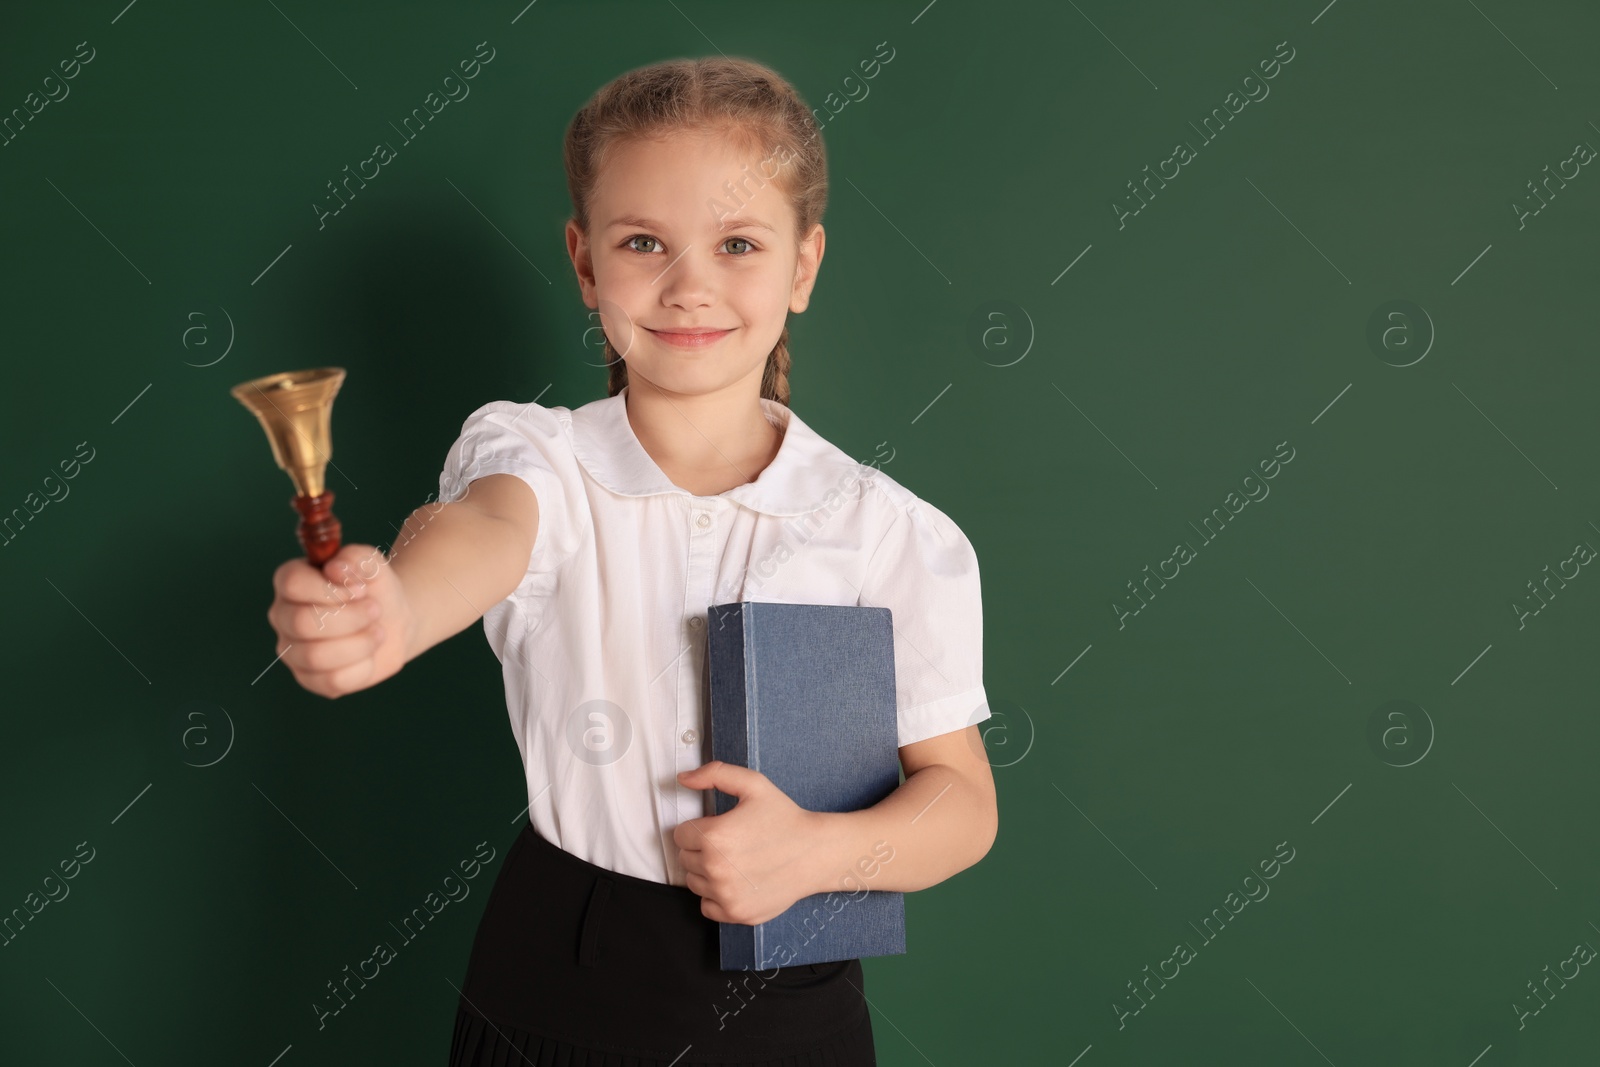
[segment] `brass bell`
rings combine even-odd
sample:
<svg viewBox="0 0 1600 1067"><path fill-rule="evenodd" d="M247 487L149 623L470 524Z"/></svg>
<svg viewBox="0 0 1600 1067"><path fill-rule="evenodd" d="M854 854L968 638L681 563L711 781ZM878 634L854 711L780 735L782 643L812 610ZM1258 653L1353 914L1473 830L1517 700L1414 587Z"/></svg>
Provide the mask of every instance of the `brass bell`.
<svg viewBox="0 0 1600 1067"><path fill-rule="evenodd" d="M326 367L268 375L238 384L229 392L256 416L267 435L278 466L290 475L298 494L289 501L302 518L297 533L309 563L318 568L340 550L342 526L332 512L333 492L325 488L325 469L331 457L331 405L347 374L343 368Z"/></svg>

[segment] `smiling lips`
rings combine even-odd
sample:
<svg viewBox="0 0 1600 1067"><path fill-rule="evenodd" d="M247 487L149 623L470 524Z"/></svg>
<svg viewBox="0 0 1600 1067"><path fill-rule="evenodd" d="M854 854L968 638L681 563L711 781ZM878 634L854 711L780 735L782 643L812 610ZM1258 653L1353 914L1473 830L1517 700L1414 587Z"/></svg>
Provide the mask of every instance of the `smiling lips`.
<svg viewBox="0 0 1600 1067"><path fill-rule="evenodd" d="M697 327L681 330L653 330L646 328L652 335L675 347L690 348L701 348L714 344L730 334L732 329L722 329L710 327Z"/></svg>

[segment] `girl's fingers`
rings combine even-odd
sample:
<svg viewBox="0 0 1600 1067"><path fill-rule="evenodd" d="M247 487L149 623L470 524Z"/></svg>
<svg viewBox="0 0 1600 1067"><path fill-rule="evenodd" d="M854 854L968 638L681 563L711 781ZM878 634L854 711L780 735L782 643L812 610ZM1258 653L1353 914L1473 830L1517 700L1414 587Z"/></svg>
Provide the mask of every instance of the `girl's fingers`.
<svg viewBox="0 0 1600 1067"><path fill-rule="evenodd" d="M350 636L370 626L379 616L382 607L375 600L363 598L334 605L301 603L279 599L274 601L267 614L268 621L281 636L295 642L317 641Z"/></svg>
<svg viewBox="0 0 1600 1067"><path fill-rule="evenodd" d="M352 635L319 640L295 641L280 637L277 649L282 658L295 672L298 677L309 679L317 675L333 673L361 663L369 664L386 634L381 623L376 623Z"/></svg>
<svg viewBox="0 0 1600 1067"><path fill-rule="evenodd" d="M343 565L332 568L339 580L332 580L302 558L285 561L274 571L273 584L277 598L299 603L335 606L365 597L367 584L359 572L349 571Z"/></svg>
<svg viewBox="0 0 1600 1067"><path fill-rule="evenodd" d="M338 669L322 672L310 672L298 669L293 673L301 685L311 691L330 697L337 697L366 687L375 672L375 662L370 656L350 665Z"/></svg>

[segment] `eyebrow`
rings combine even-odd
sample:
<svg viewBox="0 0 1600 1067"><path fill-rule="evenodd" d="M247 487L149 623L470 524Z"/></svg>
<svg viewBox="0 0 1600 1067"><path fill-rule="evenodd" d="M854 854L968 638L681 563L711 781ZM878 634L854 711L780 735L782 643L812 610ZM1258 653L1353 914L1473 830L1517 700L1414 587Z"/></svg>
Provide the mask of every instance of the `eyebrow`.
<svg viewBox="0 0 1600 1067"><path fill-rule="evenodd" d="M607 228L622 226L635 227L664 232L670 230L669 226L656 220L632 215L625 215L612 220L607 224ZM733 216L723 220L718 229L723 231L742 228L746 229L757 228L776 233L775 228L757 218L742 216Z"/></svg>

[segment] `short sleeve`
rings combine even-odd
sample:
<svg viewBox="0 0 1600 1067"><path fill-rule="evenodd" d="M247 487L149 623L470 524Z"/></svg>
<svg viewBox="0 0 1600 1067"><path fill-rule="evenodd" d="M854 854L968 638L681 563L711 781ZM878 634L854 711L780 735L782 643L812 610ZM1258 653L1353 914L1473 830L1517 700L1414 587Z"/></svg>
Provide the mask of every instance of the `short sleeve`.
<svg viewBox="0 0 1600 1067"><path fill-rule="evenodd" d="M860 598L861 605L890 608L893 626L898 718L898 744L902 746L973 725L990 717L982 676L982 613L980 579L975 551L959 527L940 510L912 496L906 504L893 506L897 514L870 559Z"/></svg>
<svg viewBox="0 0 1600 1067"><path fill-rule="evenodd" d="M528 577L552 572L572 552L575 505L568 487L575 469L569 437L558 416L558 410L532 403L522 404L496 400L475 410L463 423L459 435L449 449L439 478L439 500L445 504L466 497L471 481L494 474L511 474L523 480L534 492L539 504L539 525L528 568ZM525 592L527 579L518 589Z"/></svg>

